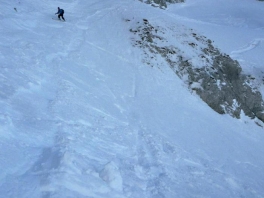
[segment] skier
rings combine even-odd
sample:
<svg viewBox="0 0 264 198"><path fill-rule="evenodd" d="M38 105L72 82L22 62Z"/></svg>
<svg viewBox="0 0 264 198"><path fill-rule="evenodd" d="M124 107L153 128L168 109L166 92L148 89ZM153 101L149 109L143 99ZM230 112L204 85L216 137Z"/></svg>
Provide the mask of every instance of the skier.
<svg viewBox="0 0 264 198"><path fill-rule="evenodd" d="M62 17L62 18L65 22L64 16L63 18L64 11L62 8L61 10L59 6L58 8L58 12L54 14L56 15L57 13L58 15L58 19L61 20L60 17Z"/></svg>

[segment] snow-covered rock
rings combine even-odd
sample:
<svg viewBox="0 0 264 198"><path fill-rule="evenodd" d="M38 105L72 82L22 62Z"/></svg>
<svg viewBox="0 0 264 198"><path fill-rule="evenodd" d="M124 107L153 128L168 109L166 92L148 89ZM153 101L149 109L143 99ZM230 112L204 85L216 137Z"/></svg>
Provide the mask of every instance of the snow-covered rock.
<svg viewBox="0 0 264 198"><path fill-rule="evenodd" d="M167 65L172 68L175 73L182 79L183 79L190 89L195 91L212 109L221 114L229 114L239 119L242 111L248 116L252 118L257 118L264 122L264 105L262 96L257 87L253 86L253 77L242 72L242 68L237 61L232 59L229 55L223 53L213 45L213 42L205 37L200 35L189 29L182 26L172 27L153 25L145 18L137 23L134 28L129 31L135 35L132 39L133 45L142 49L142 60L145 64L161 68ZM163 66L160 65L161 61L156 61L163 58ZM234 100L237 102L234 107Z"/></svg>
<svg viewBox="0 0 264 198"><path fill-rule="evenodd" d="M138 1L144 2L148 4L150 4L155 7L166 8L167 8L167 4L170 3L180 3L186 1L184 0L140 0Z"/></svg>

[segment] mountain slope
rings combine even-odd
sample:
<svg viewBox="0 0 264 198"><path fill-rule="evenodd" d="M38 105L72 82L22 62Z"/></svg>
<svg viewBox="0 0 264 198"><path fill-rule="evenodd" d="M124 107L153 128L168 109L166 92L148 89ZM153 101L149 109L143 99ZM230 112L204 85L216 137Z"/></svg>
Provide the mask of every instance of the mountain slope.
<svg viewBox="0 0 264 198"><path fill-rule="evenodd" d="M0 50L1 70L0 145L1 149L0 162L0 197L152 197L259 197L264 196L263 186L264 158L263 130L247 117L243 117L239 120L233 119L229 116L217 114L196 95L189 92L184 84L165 63L161 58L156 61L161 67L151 67L142 62L142 50L132 46L133 35L129 30L134 27L126 19L132 20L136 23L145 19L156 21L161 27L167 19L171 25L176 18L167 16L169 12L153 8L138 1L95 1L83 2L76 0L64 2L45 1L35 2L27 0L19 3L0 1L3 6L0 14L1 32ZM65 10L65 24L51 19L59 5Z"/></svg>

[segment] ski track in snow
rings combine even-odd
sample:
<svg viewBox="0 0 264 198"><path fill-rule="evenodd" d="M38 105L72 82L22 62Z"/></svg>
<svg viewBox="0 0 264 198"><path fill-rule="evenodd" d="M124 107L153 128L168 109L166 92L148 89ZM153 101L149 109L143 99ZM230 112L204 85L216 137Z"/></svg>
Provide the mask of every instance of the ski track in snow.
<svg viewBox="0 0 264 198"><path fill-rule="evenodd" d="M263 38L261 39L255 39L248 44L244 46L239 49L235 50L231 52L231 56L235 56L234 57L238 55L254 49L258 47L264 40Z"/></svg>

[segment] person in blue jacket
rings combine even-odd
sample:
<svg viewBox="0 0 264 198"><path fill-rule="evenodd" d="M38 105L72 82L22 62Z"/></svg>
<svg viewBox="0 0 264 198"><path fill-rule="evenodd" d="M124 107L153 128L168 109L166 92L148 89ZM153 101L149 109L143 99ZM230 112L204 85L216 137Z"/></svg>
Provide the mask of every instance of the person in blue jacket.
<svg viewBox="0 0 264 198"><path fill-rule="evenodd" d="M63 18L64 11L62 8L61 10L59 6L58 8L58 12L54 14L56 15L57 13L58 15L58 19L61 20L60 17L62 17L62 18L65 22L64 16Z"/></svg>

